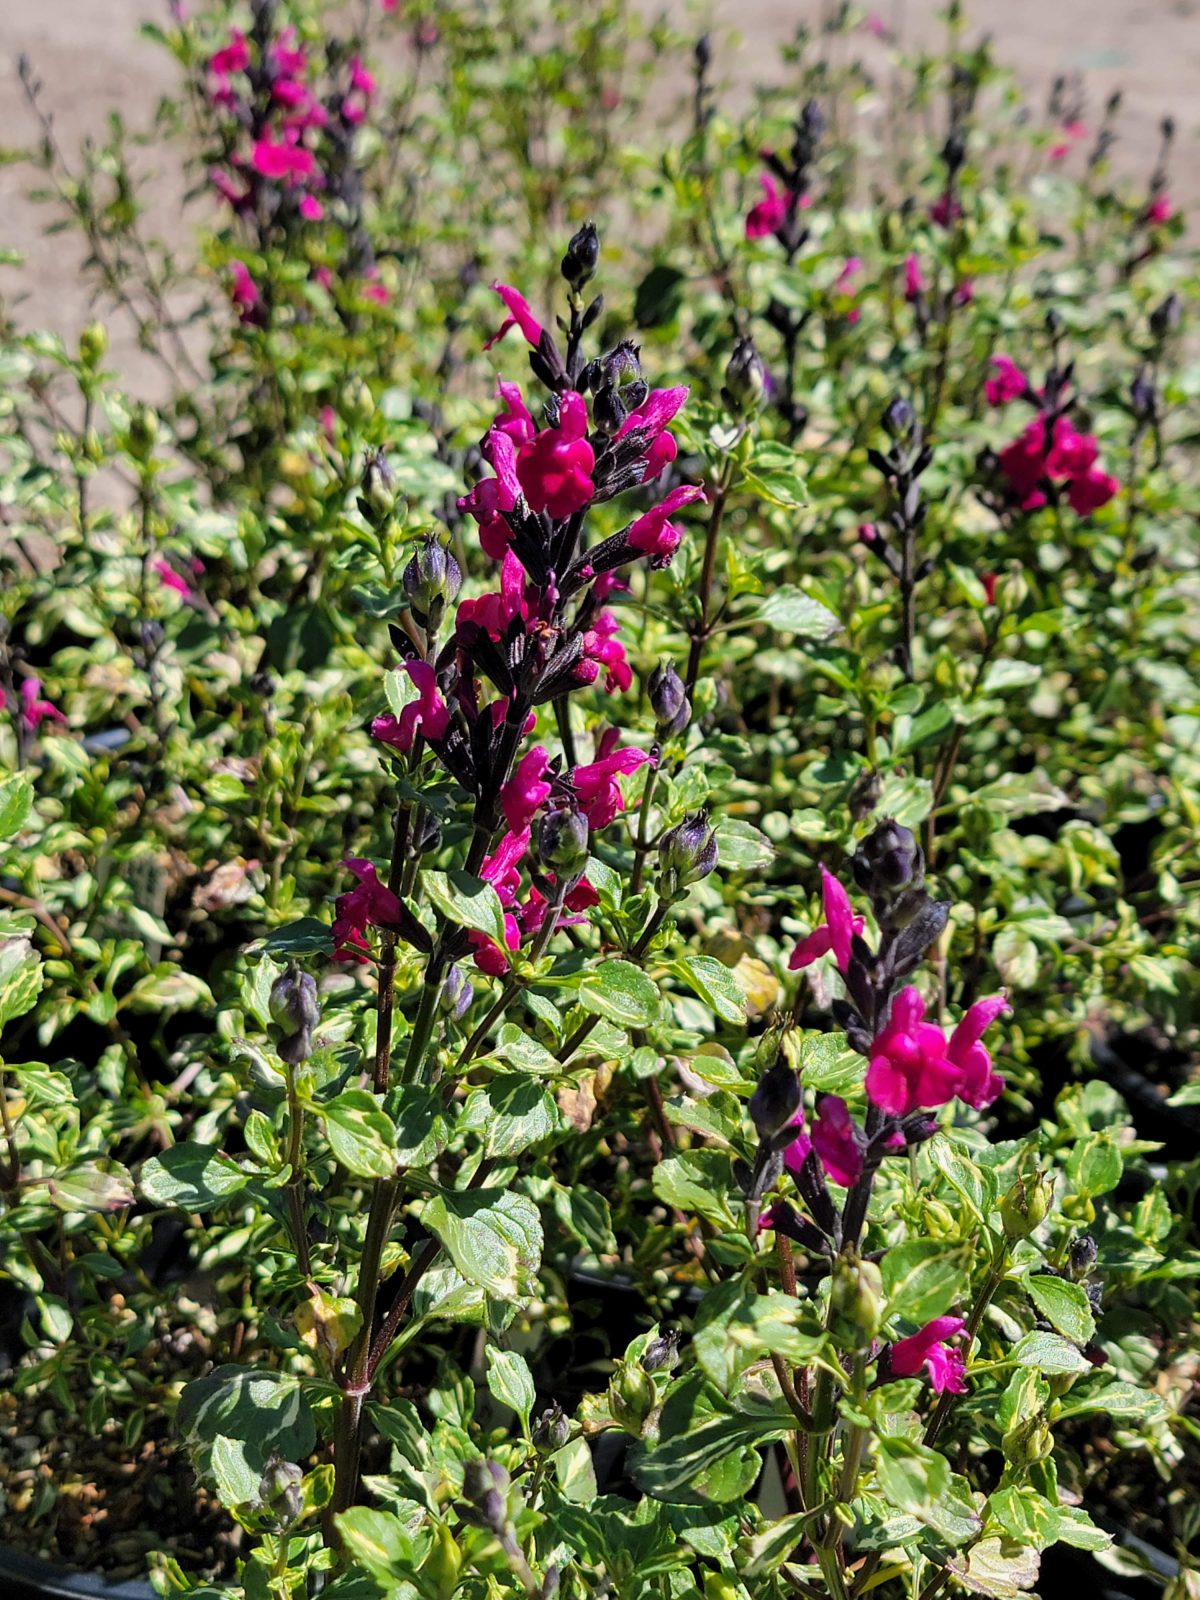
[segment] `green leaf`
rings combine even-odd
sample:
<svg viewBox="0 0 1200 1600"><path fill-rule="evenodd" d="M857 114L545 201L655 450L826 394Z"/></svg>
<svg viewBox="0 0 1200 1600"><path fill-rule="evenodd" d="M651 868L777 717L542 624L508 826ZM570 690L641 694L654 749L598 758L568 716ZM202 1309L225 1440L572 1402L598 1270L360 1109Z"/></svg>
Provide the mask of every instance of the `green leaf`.
<svg viewBox="0 0 1200 1600"><path fill-rule="evenodd" d="M578 1003L586 1010L624 1028L648 1027L656 1021L659 1013L659 997L655 984L638 968L626 960L608 960L583 975L577 994Z"/></svg>
<svg viewBox="0 0 1200 1600"><path fill-rule="evenodd" d="M354 1175L366 1178L385 1178L393 1176L397 1168L396 1133L394 1125L373 1094L363 1089L347 1090L318 1107L332 1151L338 1162Z"/></svg>
<svg viewBox="0 0 1200 1600"><path fill-rule="evenodd" d="M110 1212L120 1210L132 1204L135 1197L134 1183L128 1171L117 1162L107 1161L102 1164L98 1162L87 1162L55 1174L48 1180L47 1189L52 1202L63 1212Z"/></svg>
<svg viewBox="0 0 1200 1600"><path fill-rule="evenodd" d="M885 1436L877 1440L877 1471L880 1487L889 1504L899 1511L924 1519L928 1508L948 1495L951 1488L952 1474L948 1461L935 1450L902 1437Z"/></svg>
<svg viewBox="0 0 1200 1600"><path fill-rule="evenodd" d="M1056 1334L1033 1331L1025 1335L1011 1351L1011 1359L1019 1365L1047 1374L1090 1373L1092 1366L1073 1344Z"/></svg>
<svg viewBox="0 0 1200 1600"><path fill-rule="evenodd" d="M223 1505L232 1509L258 1498L262 1475L247 1463L244 1443L219 1433L212 1444L208 1457L208 1469L216 1485L218 1496Z"/></svg>
<svg viewBox="0 0 1200 1600"><path fill-rule="evenodd" d="M298 1376L269 1370L227 1365L187 1385L179 1401L175 1420L182 1435L195 1444L213 1445L220 1435L241 1442L248 1467L262 1475L272 1453L291 1461L303 1461L317 1442L315 1425Z"/></svg>
<svg viewBox="0 0 1200 1600"><path fill-rule="evenodd" d="M331 925L312 917L304 917L275 929L251 948L277 958L317 954L328 954L331 948Z"/></svg>
<svg viewBox="0 0 1200 1600"><path fill-rule="evenodd" d="M707 1149L695 1149L675 1154L658 1163L653 1172L652 1185L655 1195L666 1204L688 1215L698 1215L721 1229L732 1229L737 1226L727 1198L733 1190L730 1157L723 1152Z"/></svg>
<svg viewBox="0 0 1200 1600"><path fill-rule="evenodd" d="M169 963L162 963L151 973L139 981L121 1002L122 1007L127 1007L135 1011L168 1011L190 1009L215 1008L215 1000L207 984L196 975L182 970Z"/></svg>
<svg viewBox="0 0 1200 1600"><path fill-rule="evenodd" d="M756 1446L784 1437L794 1425L794 1419L783 1403L704 1417L686 1383L668 1398L659 1415L660 1441L651 1448L636 1443L627 1458L634 1481L651 1497L677 1504L727 1503L745 1496L762 1467ZM672 1415L678 1406L680 1416Z"/></svg>
<svg viewBox="0 0 1200 1600"><path fill-rule="evenodd" d="M745 471L743 478L745 488L770 504L792 511L806 504L806 480L803 474L794 470L778 469L766 469L759 472ZM804 631L787 627L786 631Z"/></svg>
<svg viewBox="0 0 1200 1600"><path fill-rule="evenodd" d="M27 774L19 773L0 780L0 839L9 838L22 828L32 808L33 796L33 786L31 778Z"/></svg>
<svg viewBox="0 0 1200 1600"><path fill-rule="evenodd" d="M887 1298L886 1315L901 1317L921 1325L945 1312L965 1295L969 1284L971 1251L969 1245L949 1246L930 1240L909 1240L887 1251L882 1263L883 1282Z"/></svg>
<svg viewBox="0 0 1200 1600"><path fill-rule="evenodd" d="M542 1237L538 1210L526 1196L496 1187L459 1192L446 1192L433 1196L423 1207L421 1222L441 1241L461 1275L496 1299L515 1300L523 1297L540 1261Z"/></svg>
<svg viewBox="0 0 1200 1600"><path fill-rule="evenodd" d="M1018 924L1008 924L1000 930L993 942L992 953L994 962L1003 982L1011 988L1026 989L1034 987L1038 981L1040 960L1037 945L1028 932Z"/></svg>
<svg viewBox="0 0 1200 1600"><path fill-rule="evenodd" d="M982 693L986 695L1029 686L1040 681L1043 675L1043 668L1034 662L1012 658L993 660L986 670L981 687Z"/></svg>
<svg viewBox="0 0 1200 1600"><path fill-rule="evenodd" d="M715 825L714 830L718 845L720 864L723 872L736 871L762 871L770 865L775 855L775 848L763 833L751 824L741 819L722 816Z"/></svg>
<svg viewBox="0 0 1200 1600"><path fill-rule="evenodd" d="M774 1354L795 1365L810 1363L828 1342L823 1329L809 1316L809 1326L804 1326L806 1311L801 1301L782 1293L757 1294L748 1289L740 1279L732 1279L705 1295L696 1317L694 1346L700 1367L722 1393L731 1394L742 1374L755 1362Z"/></svg>
<svg viewBox="0 0 1200 1600"><path fill-rule="evenodd" d="M840 630L841 623L834 613L794 585L783 584L772 591L757 608L757 617L781 631L803 638L824 641Z"/></svg>
<svg viewBox="0 0 1200 1600"><path fill-rule="evenodd" d="M36 1003L44 982L44 975L41 961L28 938L19 936L0 941L0 1029L16 1018L29 1012Z"/></svg>
<svg viewBox="0 0 1200 1600"><path fill-rule="evenodd" d="M1037 1551L1031 1547L990 1536L976 1544L964 1555L950 1558L946 1564L958 1582L971 1593L982 1595L991 1600L1011 1600L1019 1594L1032 1588L1038 1579L1040 1563Z"/></svg>
<svg viewBox="0 0 1200 1600"><path fill-rule="evenodd" d="M634 302L634 320L639 329L656 328L674 321L679 312L687 279L683 271L667 263L660 263L650 268L637 286Z"/></svg>
<svg viewBox="0 0 1200 1600"><path fill-rule="evenodd" d="M555 1099L541 1083L521 1074L500 1074L486 1086L471 1090L456 1125L457 1131L471 1131L482 1135L485 1152L493 1158L509 1159L552 1137L559 1129L561 1118Z"/></svg>
<svg viewBox="0 0 1200 1600"><path fill-rule="evenodd" d="M1078 1344L1088 1344L1095 1334L1095 1323L1086 1291L1079 1284L1045 1274L1031 1272L1025 1280L1028 1293L1041 1314L1061 1334Z"/></svg>
<svg viewBox="0 0 1200 1600"><path fill-rule="evenodd" d="M1084 1392L1079 1385L1073 1386L1060 1403L1057 1415L1061 1418L1089 1414L1103 1414L1122 1421L1147 1422L1159 1420L1166 1414L1166 1405L1162 1398L1152 1390L1140 1388L1133 1383L1118 1381L1103 1383Z"/></svg>
<svg viewBox="0 0 1200 1600"><path fill-rule="evenodd" d="M410 1586L416 1564L413 1540L401 1519L394 1513L358 1506L335 1516L339 1539L347 1555L362 1565L372 1577L387 1585L389 1592L398 1581L406 1580Z"/></svg>
<svg viewBox="0 0 1200 1600"><path fill-rule="evenodd" d="M1076 1143L1067 1159L1066 1166L1067 1177L1080 1193L1092 1197L1111 1191L1119 1183L1123 1170L1123 1159L1120 1149L1108 1133L1092 1133Z"/></svg>
<svg viewBox="0 0 1200 1600"><path fill-rule="evenodd" d="M215 1147L196 1143L185 1143L176 1145L145 1161L140 1171L139 1186L144 1196L154 1204L201 1212L214 1206L245 1187L251 1178L232 1159Z"/></svg>
<svg viewBox="0 0 1200 1600"><path fill-rule="evenodd" d="M527 1363L519 1353L490 1346L487 1351L487 1382L492 1395L502 1404L509 1407L519 1418L523 1435L528 1439L530 1430L530 1417L536 1396L534 1381Z"/></svg>
<svg viewBox="0 0 1200 1600"><path fill-rule="evenodd" d="M714 957L702 955L686 955L672 962L669 970L681 978L721 1019L734 1023L742 1023L745 1019L745 998L733 972Z"/></svg>
<svg viewBox="0 0 1200 1600"><path fill-rule="evenodd" d="M422 887L430 902L453 924L483 934L502 948L506 946L503 908L494 886L461 871L445 873L429 871L422 874Z"/></svg>

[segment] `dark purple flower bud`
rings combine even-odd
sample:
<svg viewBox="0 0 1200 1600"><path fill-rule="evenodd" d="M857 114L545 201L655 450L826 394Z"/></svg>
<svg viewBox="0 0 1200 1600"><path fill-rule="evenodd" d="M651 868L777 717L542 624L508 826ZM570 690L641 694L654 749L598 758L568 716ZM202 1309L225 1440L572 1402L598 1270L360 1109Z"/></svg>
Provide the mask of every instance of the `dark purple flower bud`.
<svg viewBox="0 0 1200 1600"><path fill-rule="evenodd" d="M381 450L369 451L365 459L360 493L358 497L358 508L366 520L376 527L382 526L393 514L396 504L396 484L394 474Z"/></svg>
<svg viewBox="0 0 1200 1600"><path fill-rule="evenodd" d="M685 817L684 821L664 834L659 844L659 889L664 898L671 900L679 898L687 887L709 875L717 865L719 853L715 834L709 823L707 809L702 809Z"/></svg>
<svg viewBox="0 0 1200 1600"><path fill-rule="evenodd" d="M696 65L700 72L706 72L712 62L712 46L710 34L705 33L698 38L694 47L694 58Z"/></svg>
<svg viewBox="0 0 1200 1600"><path fill-rule="evenodd" d="M465 1464L463 1480L463 1495L475 1510L484 1526L498 1535L503 1535L508 1529L507 1497L511 1481L506 1470L496 1462L472 1460Z"/></svg>
<svg viewBox="0 0 1200 1600"><path fill-rule="evenodd" d="M459 1021L464 1016L473 999L473 987L462 966L456 963L449 968L444 981L440 997L441 1008Z"/></svg>
<svg viewBox="0 0 1200 1600"><path fill-rule="evenodd" d="M722 396L734 416L745 416L757 409L766 391L767 377L765 366L752 338L743 336L736 343L725 370Z"/></svg>
<svg viewBox="0 0 1200 1600"><path fill-rule="evenodd" d="M691 720L691 707L684 682L670 661L663 661L652 671L647 682L648 697L656 718L657 732L660 739L678 735L685 730Z"/></svg>
<svg viewBox="0 0 1200 1600"><path fill-rule="evenodd" d="M1072 1240L1068 1251L1068 1263L1071 1274L1077 1279L1085 1277L1090 1271L1097 1260L1098 1250L1095 1240L1091 1235L1083 1234Z"/></svg>
<svg viewBox="0 0 1200 1600"><path fill-rule="evenodd" d="M956 127L951 130L943 146L942 157L951 175L955 174L962 166L966 155L966 141L961 129Z"/></svg>
<svg viewBox="0 0 1200 1600"><path fill-rule="evenodd" d="M906 439L911 433L915 423L915 414L911 403L902 397L895 397L888 405L883 415L882 424L885 430L893 440Z"/></svg>
<svg viewBox="0 0 1200 1600"><path fill-rule="evenodd" d="M434 538L425 538L403 570L402 583L414 616L427 629L436 629L446 605L453 604L460 590L462 581L461 569L453 556Z"/></svg>
<svg viewBox="0 0 1200 1600"><path fill-rule="evenodd" d="M594 425L599 431L611 437L615 435L628 415L628 409L618 389L613 384L605 384L595 392L592 407L592 417Z"/></svg>
<svg viewBox="0 0 1200 1600"><path fill-rule="evenodd" d="M305 1029L312 1031L321 1020L315 978L291 966L276 978L270 990L268 1006L271 1018L280 1029L291 1035Z"/></svg>
<svg viewBox="0 0 1200 1600"><path fill-rule="evenodd" d="M539 858L546 868L554 873L558 884L574 885L587 865L590 832L587 817L578 809L562 806L544 813L538 824L537 845Z"/></svg>
<svg viewBox="0 0 1200 1600"><path fill-rule="evenodd" d="M923 887L925 867L923 851L912 831L888 819L878 825L861 843L852 860L852 871L857 885L871 896L873 902L886 903L905 891L918 891Z"/></svg>
<svg viewBox="0 0 1200 1600"><path fill-rule="evenodd" d="M1144 422L1153 419L1156 405L1156 393L1153 381L1149 378L1145 367L1140 367L1132 381L1130 389L1130 397L1133 414L1138 421Z"/></svg>
<svg viewBox="0 0 1200 1600"><path fill-rule="evenodd" d="M779 1058L763 1074L749 1101L748 1110L760 1138L769 1141L792 1122L801 1105L801 1086L797 1073Z"/></svg>
<svg viewBox="0 0 1200 1600"><path fill-rule="evenodd" d="M269 1464L259 1484L258 1499L262 1505L270 1508L282 1526L286 1526L298 1520L303 1510L304 1500L302 1488L303 1470L297 1463L275 1460Z"/></svg>
<svg viewBox="0 0 1200 1600"><path fill-rule="evenodd" d="M1178 296L1173 293L1166 297L1152 312L1149 319L1151 331L1157 340L1161 340L1178 328L1181 320L1181 308Z"/></svg>
<svg viewBox="0 0 1200 1600"><path fill-rule="evenodd" d="M598 262L600 243L596 226L590 221L582 226L571 239L561 263L562 274L572 291L579 291L593 276Z"/></svg>
<svg viewBox="0 0 1200 1600"><path fill-rule="evenodd" d="M536 1449L548 1452L558 1450L565 1445L570 1433L570 1422L561 1406L556 1402L545 1410L534 1420L531 1432L532 1441Z"/></svg>
<svg viewBox="0 0 1200 1600"><path fill-rule="evenodd" d="M648 1373L672 1369L678 1358L680 1336L677 1331L673 1330L665 1334L659 1334L646 1345L641 1358L642 1367Z"/></svg>

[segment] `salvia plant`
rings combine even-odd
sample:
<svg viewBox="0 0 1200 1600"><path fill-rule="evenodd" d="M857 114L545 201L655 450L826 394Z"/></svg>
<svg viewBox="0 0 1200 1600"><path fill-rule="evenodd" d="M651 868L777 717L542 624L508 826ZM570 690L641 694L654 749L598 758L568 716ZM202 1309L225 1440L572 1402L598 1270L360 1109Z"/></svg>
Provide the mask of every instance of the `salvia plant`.
<svg viewBox="0 0 1200 1600"><path fill-rule="evenodd" d="M64 152L34 63L21 68L46 198L85 244L97 314L73 340L3 322L0 481L0 1274L0 1574L12 1551L206 1600L495 1600L747 1600L1046 1596L1084 1582L1118 1594L1196 1594L1197 824L1193 290L1167 113L1148 171L1122 164L1123 109L1065 78L1030 106L951 7L943 46L920 55L847 6L797 34L749 99L728 94L729 44L639 23L622 1L450 4L211 0L150 28L181 72L149 135L114 119L104 143ZM137 174L148 141L171 153L197 224L193 244L157 242Z"/></svg>

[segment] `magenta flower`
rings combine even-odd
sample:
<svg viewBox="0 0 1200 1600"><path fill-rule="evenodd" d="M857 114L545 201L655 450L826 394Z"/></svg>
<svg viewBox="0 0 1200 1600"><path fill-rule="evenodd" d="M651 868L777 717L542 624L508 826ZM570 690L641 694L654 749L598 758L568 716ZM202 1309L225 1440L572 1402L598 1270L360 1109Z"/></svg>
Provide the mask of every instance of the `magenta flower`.
<svg viewBox="0 0 1200 1600"><path fill-rule="evenodd" d="M944 1105L956 1096L962 1070L947 1056L947 1043L941 1028L924 1021L926 1004L916 987L908 986L895 997L887 1023L874 1040L865 1082L867 1093L876 1106L890 1115L904 1117L919 1109L928 1109Z"/></svg>
<svg viewBox="0 0 1200 1600"><path fill-rule="evenodd" d="M479 597L460 602L456 614L456 628L474 625L484 628L492 639L498 640L517 616L528 617L528 607L524 598L525 578L524 568L510 548L504 554L501 569L501 587L499 592L491 592Z"/></svg>
<svg viewBox="0 0 1200 1600"><path fill-rule="evenodd" d="M929 208L929 218L937 225L947 229L962 216L962 207L947 189Z"/></svg>
<svg viewBox="0 0 1200 1600"><path fill-rule="evenodd" d="M222 169L214 168L209 171L209 181L220 196L236 211L240 212L246 205L250 197L247 189L235 182L231 176Z"/></svg>
<svg viewBox="0 0 1200 1600"><path fill-rule="evenodd" d="M288 26L281 33L271 49L271 60L278 73L287 76L292 76L305 72L307 65L307 55L303 46L296 45L297 34L295 26Z"/></svg>
<svg viewBox="0 0 1200 1600"><path fill-rule="evenodd" d="M1054 479L1070 478L1088 472L1096 462L1098 455L1098 445L1094 436L1079 434L1064 415L1055 419L1050 446L1046 454L1044 468L1046 475Z"/></svg>
<svg viewBox="0 0 1200 1600"><path fill-rule="evenodd" d="M409 661L402 664L418 692L418 697L404 706L398 719L391 712L382 714L374 719L371 730L374 737L405 754L411 749L418 730L428 739L435 742L444 738L449 729L450 713L439 692L434 667L423 661Z"/></svg>
<svg viewBox="0 0 1200 1600"><path fill-rule="evenodd" d="M632 683L632 670L628 662L624 645L617 636L621 621L612 610L602 609L597 615L591 628L585 633L583 641L583 661L595 667L590 681L594 680L601 665L606 670L605 689L608 694L627 692Z"/></svg>
<svg viewBox="0 0 1200 1600"><path fill-rule="evenodd" d="M959 1317L944 1315L934 1319L913 1335L890 1345L890 1371L893 1376L902 1377L916 1376L925 1368L935 1392L966 1393L964 1357L961 1350L943 1342L964 1332L965 1322Z"/></svg>
<svg viewBox="0 0 1200 1600"><path fill-rule="evenodd" d="M517 456L517 475L529 506L535 512L547 511L553 519L566 518L585 508L596 491L590 475L595 463L595 452L587 439L588 421L585 401L576 391L567 391L560 397L558 426L544 429L520 449Z"/></svg>
<svg viewBox="0 0 1200 1600"><path fill-rule="evenodd" d="M682 485L669 493L663 501L636 519L629 529L628 536L631 547L660 561L669 560L681 542L683 532L669 520L672 513L689 504L706 501L707 497L703 489L694 485Z"/></svg>
<svg viewBox="0 0 1200 1600"><path fill-rule="evenodd" d="M996 374L985 381L985 397L990 405L999 406L1020 398L1029 391L1028 378L1008 355L1000 354L991 358L991 364Z"/></svg>
<svg viewBox="0 0 1200 1600"><path fill-rule="evenodd" d="M496 416L483 447L485 457L491 461L490 444L492 435L498 433L506 434L517 447L532 441L536 433L534 421L524 401L519 384L499 380L498 392L505 406Z"/></svg>
<svg viewBox="0 0 1200 1600"><path fill-rule="evenodd" d="M764 198L751 208L745 219L745 235L747 239L755 239L772 235L781 228L787 216L787 193L768 172L759 177Z"/></svg>
<svg viewBox="0 0 1200 1600"><path fill-rule="evenodd" d="M838 880L822 866L822 899L826 921L797 944L789 960L789 970L803 969L830 951L834 951L838 969L844 976L849 965L852 938L863 931L864 917L854 915L847 892Z"/></svg>
<svg viewBox="0 0 1200 1600"><path fill-rule="evenodd" d="M960 1069L960 1079L956 1092L958 1098L979 1110L989 1105L1003 1092L1004 1079L993 1071L991 1056L981 1041L984 1033L1000 1014L1011 1009L1006 996L1000 993L974 1002L952 1033L946 1053L949 1060Z"/></svg>
<svg viewBox="0 0 1200 1600"><path fill-rule="evenodd" d="M245 324L254 320L262 301L261 294L249 270L244 262L236 259L230 262L230 273L231 281L230 296L241 322Z"/></svg>
<svg viewBox="0 0 1200 1600"><path fill-rule="evenodd" d="M797 1112L792 1125L795 1130L795 1136L782 1152L783 1163L785 1168L794 1179L798 1179L805 1163L813 1147L812 1142L806 1131L803 1110Z"/></svg>
<svg viewBox="0 0 1200 1600"><path fill-rule="evenodd" d="M850 1188L859 1180L863 1167L863 1154L858 1129L843 1099L833 1095L824 1095L819 1102L812 1132L812 1144L828 1176L843 1187Z"/></svg>
<svg viewBox="0 0 1200 1600"><path fill-rule="evenodd" d="M925 283L919 258L916 254L909 254L905 262L905 299L911 303L917 300L925 290Z"/></svg>
<svg viewBox="0 0 1200 1600"><path fill-rule="evenodd" d="M481 880L493 884L504 910L505 947L509 953L519 948L521 933L520 925L512 910L520 890L520 864L528 850L531 836L529 826L507 832L494 853L483 861L480 871ZM508 955L496 942L478 931L472 931L469 935L477 968L489 976L501 977L509 968Z"/></svg>
<svg viewBox="0 0 1200 1600"><path fill-rule="evenodd" d="M551 784L544 779L549 764L547 752L542 745L531 748L518 764L511 778L500 789L501 806L510 830L515 833L528 826L538 810L551 793Z"/></svg>
<svg viewBox="0 0 1200 1600"><path fill-rule="evenodd" d="M244 33L237 29L232 29L229 43L210 58L209 67L214 74L224 77L233 73L246 71L250 63L249 51Z"/></svg>
<svg viewBox="0 0 1200 1600"><path fill-rule="evenodd" d="M403 908L397 896L379 880L376 868L370 861L359 858L346 858L342 864L360 880L357 887L338 897L335 903L335 916L331 931L335 959L366 960L364 953L369 948L366 936L367 926L398 928L403 915Z"/></svg>
<svg viewBox="0 0 1200 1600"><path fill-rule="evenodd" d="M616 438L620 439L635 431L646 438L647 444L644 466L640 481L644 484L654 480L676 458L678 447L673 435L668 430L668 425L685 402L690 391L687 385L652 390L642 405L629 412L617 432Z"/></svg>
<svg viewBox="0 0 1200 1600"><path fill-rule="evenodd" d="M1061 126L1062 133L1065 137L1051 147L1049 154L1050 159L1057 162L1062 160L1069 154L1074 143L1087 136L1087 127L1082 121L1073 118L1064 121Z"/></svg>
<svg viewBox="0 0 1200 1600"><path fill-rule="evenodd" d="M40 679L34 675L23 679L20 685L21 706L19 713L22 723L31 730L36 730L45 719L65 724L68 719L53 703L40 697L41 686ZM0 689L0 710L6 702Z"/></svg>
<svg viewBox="0 0 1200 1600"><path fill-rule="evenodd" d="M290 186L299 183L313 176L315 164L313 153L296 143L266 139L260 139L255 142L251 159L254 169L267 179L286 180Z"/></svg>
<svg viewBox="0 0 1200 1600"><path fill-rule="evenodd" d="M1072 479L1068 485L1067 492L1068 502L1077 515L1087 515L1105 505L1119 492L1120 482L1112 475L1096 469L1090 470Z"/></svg>
<svg viewBox="0 0 1200 1600"><path fill-rule="evenodd" d="M833 293L844 301L853 302L858 293L856 281L862 270L863 264L860 258L854 256L847 259L833 285ZM861 313L859 308L851 303L843 311L846 321L852 325L860 320Z"/></svg>
<svg viewBox="0 0 1200 1600"><path fill-rule="evenodd" d="M503 560L511 541L512 529L502 513L513 510L521 488L517 473L516 449L511 434L493 427L484 443L484 453L496 472L494 477L480 480L468 494L459 498L457 505L460 512L469 512L479 524L481 546L492 559Z"/></svg>
<svg viewBox="0 0 1200 1600"><path fill-rule="evenodd" d="M151 568L159 578L164 587L172 590L185 598L192 598L194 591L186 578L181 574L163 557L156 557L151 563Z"/></svg>
<svg viewBox="0 0 1200 1600"><path fill-rule="evenodd" d="M513 326L518 326L527 343L536 350L542 339L543 328L534 316L526 300L515 288L497 282L492 285L493 290L501 298L510 314L495 334L485 342L483 347L486 351L503 338Z"/></svg>
<svg viewBox="0 0 1200 1600"><path fill-rule="evenodd" d="M590 764L577 766L572 771L572 781L578 802L593 830L607 826L625 806L617 780L618 776L629 775L650 759L646 752L632 748L615 748L620 736L618 729L611 729L601 738L597 761Z"/></svg>
<svg viewBox="0 0 1200 1600"><path fill-rule="evenodd" d="M1168 222L1174 214L1174 207L1169 197L1165 194L1157 194L1145 210L1144 219L1148 224L1157 225L1162 225Z"/></svg>

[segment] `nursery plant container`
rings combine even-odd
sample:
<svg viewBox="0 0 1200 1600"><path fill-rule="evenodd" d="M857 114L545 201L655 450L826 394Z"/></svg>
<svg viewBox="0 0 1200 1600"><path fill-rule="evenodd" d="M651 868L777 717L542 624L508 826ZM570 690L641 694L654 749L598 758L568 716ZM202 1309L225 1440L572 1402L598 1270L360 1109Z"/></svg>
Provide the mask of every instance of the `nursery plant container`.
<svg viewBox="0 0 1200 1600"><path fill-rule="evenodd" d="M138 1579L109 1582L100 1576L70 1570L36 1558L10 1551L0 1545L0 1592L6 1600L157 1600L149 1583Z"/></svg>

